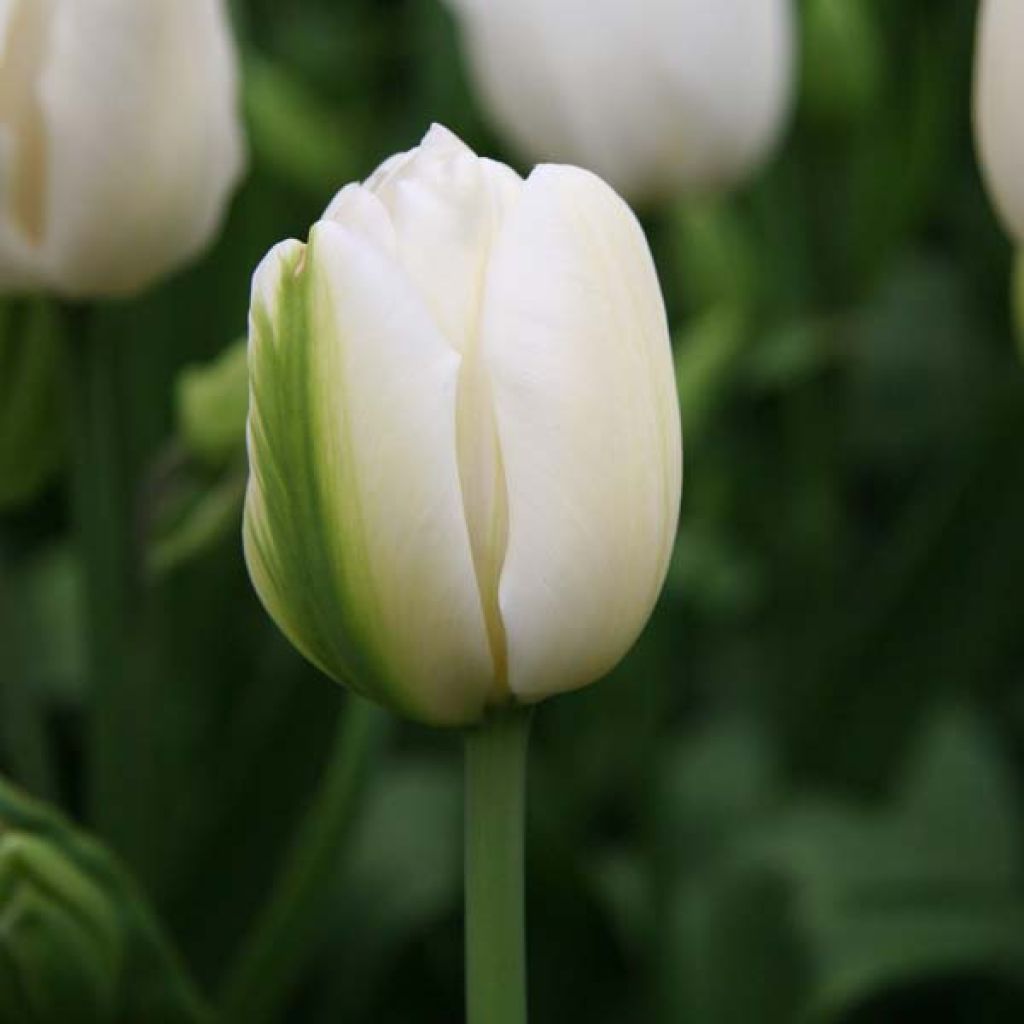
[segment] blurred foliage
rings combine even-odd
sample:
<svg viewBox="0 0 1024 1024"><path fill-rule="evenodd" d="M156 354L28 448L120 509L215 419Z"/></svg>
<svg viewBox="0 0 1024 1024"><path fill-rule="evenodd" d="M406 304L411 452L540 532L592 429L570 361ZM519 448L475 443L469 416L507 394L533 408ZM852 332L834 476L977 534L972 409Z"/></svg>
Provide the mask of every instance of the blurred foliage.
<svg viewBox="0 0 1024 1024"><path fill-rule="evenodd" d="M1024 629L1024 380L1010 308L1012 252L989 209L974 161L969 124L974 3L962 0L806 0L804 72L794 124L771 166L737 196L644 211L671 313L688 445L683 527L666 593L649 631L611 680L541 709L533 748L528 888L534 1021L862 1024L1019 1021L1024 1013ZM442 120L482 151L509 158L468 92L451 20L434 0L238 0L253 167L221 239L200 264L141 299L103 308L96 328L120 340L123 399L129 407L139 530L150 572L135 622L137 687L114 848L139 881L201 987L216 994L260 912L330 757L342 695L295 655L262 614L243 571L237 527L243 477L239 404L231 389L253 267L274 242L303 235L336 189ZM460 776L456 738L402 725L375 757L348 849L312 923L309 954L279 1021L451 1024L461 1007ZM0 485L23 499L0 516L0 769L80 819L86 716L75 585L78 570L60 470L59 360L50 344L11 341L5 313L0 391L40 397L0 403ZM144 908L141 896L73 859L107 901ZM12 389L12 356L28 384Z"/></svg>
<svg viewBox="0 0 1024 1024"><path fill-rule="evenodd" d="M142 1020L156 1024L198 1024L209 1019L208 1012L140 892L108 853L48 810L4 783L0 783L0 906L4 907L0 932L0 1020L7 1024L123 1024Z"/></svg>

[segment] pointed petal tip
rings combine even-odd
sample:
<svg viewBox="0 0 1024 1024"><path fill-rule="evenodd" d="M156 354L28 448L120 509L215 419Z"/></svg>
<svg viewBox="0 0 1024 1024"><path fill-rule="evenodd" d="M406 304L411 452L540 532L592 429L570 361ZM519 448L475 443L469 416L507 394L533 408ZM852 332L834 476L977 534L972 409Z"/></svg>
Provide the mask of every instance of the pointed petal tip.
<svg viewBox="0 0 1024 1024"><path fill-rule="evenodd" d="M473 150L454 132L439 122L433 122L420 143L420 150L437 153L439 155L459 155L468 154L476 156Z"/></svg>

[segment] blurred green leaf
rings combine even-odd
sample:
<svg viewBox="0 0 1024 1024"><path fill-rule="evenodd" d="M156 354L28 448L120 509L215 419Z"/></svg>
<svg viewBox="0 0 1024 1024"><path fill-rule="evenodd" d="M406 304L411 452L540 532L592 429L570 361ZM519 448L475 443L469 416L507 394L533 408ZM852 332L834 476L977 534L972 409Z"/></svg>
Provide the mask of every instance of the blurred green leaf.
<svg viewBox="0 0 1024 1024"><path fill-rule="evenodd" d="M758 296L762 284L758 263L759 254L748 220L742 216L735 202L724 198L679 201L671 210L671 227L678 272L691 308L699 310L709 306L719 306L738 311L748 311Z"/></svg>
<svg viewBox="0 0 1024 1024"><path fill-rule="evenodd" d="M163 520L151 536L146 567L152 577L158 578L175 570L221 543L229 536L240 534L246 475L236 468L209 484L202 483L178 498L172 509L164 509Z"/></svg>
<svg viewBox="0 0 1024 1024"><path fill-rule="evenodd" d="M41 804L35 803L0 779L0 982L0 1006L5 1024L66 1024L70 1021L99 1024L145 1021L149 1024L199 1024L210 1019L202 1001L135 884L97 843L77 831Z"/></svg>
<svg viewBox="0 0 1024 1024"><path fill-rule="evenodd" d="M735 863L735 851L744 847L744 839L773 817L784 792L767 737L751 724L737 721L674 744L663 769L664 787L659 796L661 844L669 860L666 892L662 893L661 1000L664 1020L705 1024L741 1024L754 1020L768 1024L792 1024L802 994L803 954L792 928L788 892L783 881L767 870L742 868Z"/></svg>
<svg viewBox="0 0 1024 1024"><path fill-rule="evenodd" d="M852 426L862 455L886 462L903 463L950 451L972 435L972 422L986 406L984 353L974 350L981 343L972 327L962 280L953 264L941 260L916 258L899 266L880 287L878 293L850 326L845 352L849 361Z"/></svg>
<svg viewBox="0 0 1024 1024"><path fill-rule="evenodd" d="M802 46L801 100L804 113L818 126L841 130L872 113L881 93L884 73L883 44L873 5L869 0L804 0L802 7Z"/></svg>
<svg viewBox="0 0 1024 1024"><path fill-rule="evenodd" d="M359 176L350 140L354 127L336 111L325 105L316 93L306 88L288 67L261 56L250 55L245 67L245 105L250 141L258 161L292 186L308 193L325 203L344 183Z"/></svg>
<svg viewBox="0 0 1024 1024"><path fill-rule="evenodd" d="M1024 976L1024 854L1016 822L1014 785L988 734L969 715L957 714L939 718L927 732L890 807L874 810L821 802L796 809L773 829L763 848L766 861L793 884L795 924L813 959L815 979L806 1005L809 1020L835 1022L864 1000L895 985L950 974L1002 972L1012 984Z"/></svg>
<svg viewBox="0 0 1024 1024"><path fill-rule="evenodd" d="M836 364L839 356L835 334L839 324L802 321L784 324L758 338L756 344L750 345L744 368L745 383L751 388L760 391L776 391L795 387Z"/></svg>

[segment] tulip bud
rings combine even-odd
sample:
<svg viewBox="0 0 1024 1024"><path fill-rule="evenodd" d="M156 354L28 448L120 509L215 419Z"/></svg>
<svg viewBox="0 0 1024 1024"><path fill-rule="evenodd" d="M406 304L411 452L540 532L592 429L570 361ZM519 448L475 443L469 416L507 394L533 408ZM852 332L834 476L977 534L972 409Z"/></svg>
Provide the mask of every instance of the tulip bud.
<svg viewBox="0 0 1024 1024"><path fill-rule="evenodd" d="M217 227L243 164L243 145L236 111L237 69L224 0L6 0L0 4L0 290L51 290L73 298L129 295L190 260L207 244Z"/></svg>
<svg viewBox="0 0 1024 1024"><path fill-rule="evenodd" d="M754 170L777 141L789 107L793 74L795 24L790 0L560 0L448 0L459 20L471 68L481 97L499 127L532 159L569 161L593 169L626 196L636 200L659 199L678 190L715 190L731 186Z"/></svg>
<svg viewBox="0 0 1024 1024"><path fill-rule="evenodd" d="M333 678L428 723L474 723L489 706L532 701L586 685L613 668L641 632L661 589L675 536L681 484L681 436L665 310L647 241L628 207L594 174L567 166L540 166L525 181L504 165L477 157L450 132L435 126L417 149L388 160L365 184L344 187L312 230L308 244L286 241L271 251L255 275L250 318L249 482L244 533L249 573L270 615L303 653Z"/></svg>
<svg viewBox="0 0 1024 1024"><path fill-rule="evenodd" d="M122 953L117 915L102 891L74 865L57 846L41 838L18 832L0 833L0 1022L30 1021L34 1024L65 1024L69 1021L94 1024L114 1021Z"/></svg>
<svg viewBox="0 0 1024 1024"><path fill-rule="evenodd" d="M215 469L242 456L248 403L247 354L245 341L241 340L227 348L213 363L186 368L177 381L177 402L178 420L183 441L190 454Z"/></svg>
<svg viewBox="0 0 1024 1024"><path fill-rule="evenodd" d="M1024 124L1021 120L1021 107L1024 102L1024 63L1021 59L1021 45L1024 40L1024 4L1019 0L982 0L979 14L975 74L975 131L982 172L1004 226L1019 241L1024 241Z"/></svg>

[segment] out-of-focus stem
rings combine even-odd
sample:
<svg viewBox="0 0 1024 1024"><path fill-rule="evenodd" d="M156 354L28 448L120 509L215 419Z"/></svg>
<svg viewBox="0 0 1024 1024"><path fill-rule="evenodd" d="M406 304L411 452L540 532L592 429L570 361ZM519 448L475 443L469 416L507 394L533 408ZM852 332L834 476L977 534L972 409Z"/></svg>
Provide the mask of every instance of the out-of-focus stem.
<svg viewBox="0 0 1024 1024"><path fill-rule="evenodd" d="M84 577L83 589L90 706L88 756L88 809L96 830L122 852L132 810L123 801L124 779L134 766L125 762L126 740L135 730L128 651L131 610L134 604L134 534L125 443L124 409L119 391L118 348L116 340L97 334L90 307L79 305L65 307L65 324L72 405L73 475L72 506Z"/></svg>

